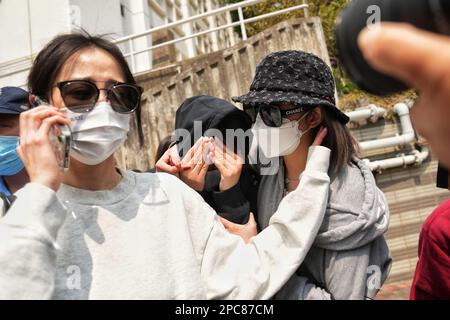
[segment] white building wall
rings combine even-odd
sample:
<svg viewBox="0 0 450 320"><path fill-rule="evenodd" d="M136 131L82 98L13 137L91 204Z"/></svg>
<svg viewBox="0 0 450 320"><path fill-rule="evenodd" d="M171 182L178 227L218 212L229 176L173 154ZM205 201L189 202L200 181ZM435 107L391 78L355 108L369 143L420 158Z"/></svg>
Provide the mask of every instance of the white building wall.
<svg viewBox="0 0 450 320"><path fill-rule="evenodd" d="M193 13L192 7L189 2L189 0L187 0L181 2L181 9L183 17L188 17L192 15ZM186 56L191 57L195 56L196 51L195 48L195 44L194 39L190 39L185 42L186 48ZM187 23L187 24L182 25L182 30L187 34L192 34L193 32L192 24L191 23Z"/></svg>
<svg viewBox="0 0 450 320"><path fill-rule="evenodd" d="M67 32L70 28L68 0L41 0L37 1L27 0L2 0L0 3L0 38L3 44L0 47L0 63L21 58L29 55L38 51L52 38L60 32Z"/></svg>
<svg viewBox="0 0 450 320"><path fill-rule="evenodd" d="M123 30L122 19L120 5L120 0L68 0L73 13L72 15L73 21L72 30L80 27L92 34L110 34L112 37L117 38L124 35ZM79 11L79 21L77 21L77 15Z"/></svg>
<svg viewBox="0 0 450 320"><path fill-rule="evenodd" d="M0 87L9 85L25 87L28 72L26 69L31 65L31 56L37 52L51 39L59 33L70 31L70 16L68 0L2 0L0 3L0 39L2 39L2 44L0 47Z"/></svg>
<svg viewBox="0 0 450 320"><path fill-rule="evenodd" d="M0 87L8 85L24 86L33 55L40 51L45 44L58 34L81 28L92 34L109 34L112 39L134 34L184 18L217 8L217 3L213 0L0 0L0 38L3 44L0 48ZM216 34L211 34L198 40L190 40L182 42L176 44L177 58L187 58L203 53L219 49L225 45L219 39ZM144 71L151 68L152 58L150 51L136 56L135 60L136 72ZM175 38L195 33L192 22L180 26L174 33ZM151 36L133 40L134 50L144 49L151 46ZM205 21L209 21L209 27L215 27L214 19L206 19L197 22L203 31L206 27ZM125 52L129 52L129 44L125 44L120 47ZM155 2L159 7L155 11ZM133 62L128 58L129 63Z"/></svg>
<svg viewBox="0 0 450 320"><path fill-rule="evenodd" d="M122 1L122 5L127 14L122 18L124 26L126 24L127 31L126 35L139 33L151 28L151 18L149 8L146 0L128 0ZM136 72L147 70L151 68L151 53L147 52L135 56L133 59L129 58L127 59L130 65L134 65L133 69ZM136 39L132 41L133 51L142 50L148 48L151 44L151 36L147 36ZM126 49L125 52L129 52L130 48L129 44L125 44Z"/></svg>

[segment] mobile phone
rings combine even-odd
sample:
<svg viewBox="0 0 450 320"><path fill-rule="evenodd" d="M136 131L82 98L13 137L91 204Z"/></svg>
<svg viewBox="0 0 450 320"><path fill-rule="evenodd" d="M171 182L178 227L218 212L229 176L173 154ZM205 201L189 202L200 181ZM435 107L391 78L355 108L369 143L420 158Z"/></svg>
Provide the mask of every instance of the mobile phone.
<svg viewBox="0 0 450 320"><path fill-rule="evenodd" d="M69 126L65 125L54 125L50 131L49 138L54 150L59 167L64 171L68 170L70 166L70 152L72 144L72 134ZM29 101L32 108L36 107L43 104L48 104L46 101L35 95L29 95Z"/></svg>

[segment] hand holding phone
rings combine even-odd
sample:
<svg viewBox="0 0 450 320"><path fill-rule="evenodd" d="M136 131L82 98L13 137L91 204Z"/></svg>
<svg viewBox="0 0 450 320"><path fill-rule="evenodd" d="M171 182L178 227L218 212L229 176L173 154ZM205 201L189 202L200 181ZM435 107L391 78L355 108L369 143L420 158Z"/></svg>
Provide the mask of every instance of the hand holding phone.
<svg viewBox="0 0 450 320"><path fill-rule="evenodd" d="M62 180L62 175L63 171L59 165L54 146L51 142L52 130L59 127L58 125L70 125L70 120L56 108L47 105L43 105L21 113L20 118L20 142L17 148L17 152L22 160L31 182L43 185L55 191L58 190Z"/></svg>
<svg viewBox="0 0 450 320"><path fill-rule="evenodd" d="M69 126L65 125L58 125L53 126L50 131L49 136L50 141L53 147L58 164L62 171L67 171L70 166L70 152L72 141L72 136L71 131ZM34 108L38 107L39 105L48 104L47 102L35 95L30 95L29 100L31 107Z"/></svg>

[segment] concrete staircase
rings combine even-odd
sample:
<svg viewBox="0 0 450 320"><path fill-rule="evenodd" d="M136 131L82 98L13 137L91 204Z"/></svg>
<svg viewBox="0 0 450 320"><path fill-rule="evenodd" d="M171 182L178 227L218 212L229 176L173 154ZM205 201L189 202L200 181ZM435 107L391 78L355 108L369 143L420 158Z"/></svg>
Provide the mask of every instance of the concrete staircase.
<svg viewBox="0 0 450 320"><path fill-rule="evenodd" d="M409 291L404 288L409 286L413 276L417 261L417 254L418 242L421 228L424 221L437 205L449 198L449 191L436 188L437 159L432 156L419 167L414 166L387 170L375 175L379 187L386 195L390 210L390 225L386 237L393 259L393 265L386 286L402 288L401 298L408 299ZM382 120L375 124L357 127L353 127L352 132L359 141L369 140L393 136L399 132L400 125L397 121L393 122ZM376 160L394 156L403 153L407 153L415 146L411 145L400 148L388 148L370 151L361 156Z"/></svg>

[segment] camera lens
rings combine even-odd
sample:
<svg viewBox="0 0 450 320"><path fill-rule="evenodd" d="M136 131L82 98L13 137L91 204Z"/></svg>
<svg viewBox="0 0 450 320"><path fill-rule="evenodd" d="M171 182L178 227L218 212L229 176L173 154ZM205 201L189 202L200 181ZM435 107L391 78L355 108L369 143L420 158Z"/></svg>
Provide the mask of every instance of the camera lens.
<svg viewBox="0 0 450 320"><path fill-rule="evenodd" d="M365 60L358 46L357 40L358 36L362 29L375 23L385 21L410 23L419 28L434 32L450 35L450 1L446 0L411 0L407 1L393 0L353 0L342 13L337 22L336 29L336 38L340 61L351 79L361 88L370 93L380 95L386 95L400 92L407 89L407 85L398 80L374 70ZM405 52L405 56L409 53Z"/></svg>

